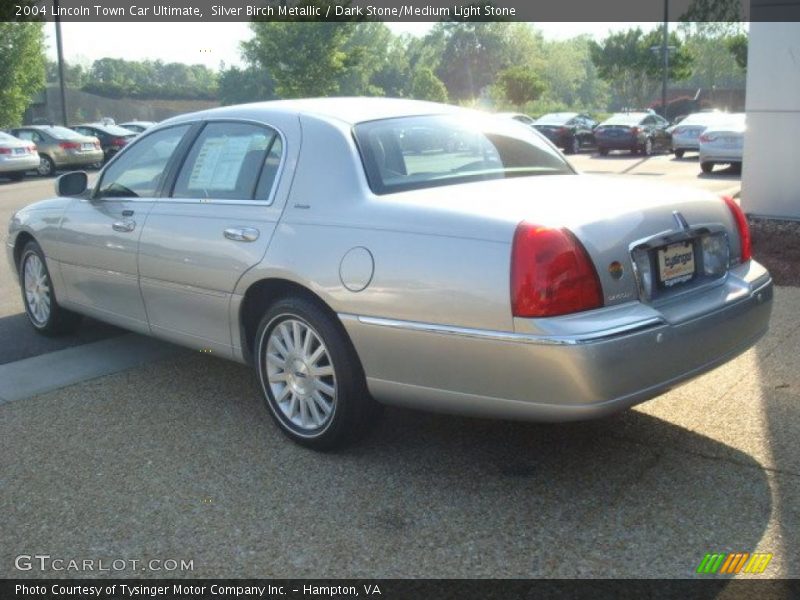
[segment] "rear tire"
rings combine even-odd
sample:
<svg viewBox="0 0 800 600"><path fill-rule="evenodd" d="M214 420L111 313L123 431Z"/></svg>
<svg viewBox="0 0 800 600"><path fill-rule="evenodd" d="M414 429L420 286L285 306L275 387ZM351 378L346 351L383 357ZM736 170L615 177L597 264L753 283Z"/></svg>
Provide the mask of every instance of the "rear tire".
<svg viewBox="0 0 800 600"><path fill-rule="evenodd" d="M37 332L47 336L53 337L74 331L81 320L81 315L63 308L59 305L43 252L38 244L34 241L29 241L23 249L18 268L22 298L28 320Z"/></svg>
<svg viewBox="0 0 800 600"><path fill-rule="evenodd" d="M255 339L255 368L270 415L284 434L296 443L317 450L330 450L343 447L356 441L366 434L383 408L369 395L362 366L342 325L315 303L300 297L289 297L277 301L267 311L260 322Z"/></svg>
<svg viewBox="0 0 800 600"><path fill-rule="evenodd" d="M608 156L609 152L609 149L605 147L598 147L598 153L602 156Z"/></svg>
<svg viewBox="0 0 800 600"><path fill-rule="evenodd" d="M679 159L683 158L684 154L685 154L685 150L681 149L675 149L674 152L675 157Z"/></svg>
<svg viewBox="0 0 800 600"><path fill-rule="evenodd" d="M712 162L702 162L700 166L703 173L711 173L714 167L714 163Z"/></svg>
<svg viewBox="0 0 800 600"><path fill-rule="evenodd" d="M54 175L56 171L56 167L54 161L48 156L44 154L40 154L40 164L37 170L38 174L42 176L46 177Z"/></svg>

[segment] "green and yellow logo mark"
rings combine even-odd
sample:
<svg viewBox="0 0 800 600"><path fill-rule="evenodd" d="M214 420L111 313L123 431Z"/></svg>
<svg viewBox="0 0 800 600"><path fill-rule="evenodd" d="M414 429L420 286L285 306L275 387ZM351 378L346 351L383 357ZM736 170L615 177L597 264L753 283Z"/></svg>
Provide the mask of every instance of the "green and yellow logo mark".
<svg viewBox="0 0 800 600"><path fill-rule="evenodd" d="M759 574L764 572L773 557L773 553L707 553L702 560L697 569L696 572L700 574L737 574L741 573L752 574Z"/></svg>

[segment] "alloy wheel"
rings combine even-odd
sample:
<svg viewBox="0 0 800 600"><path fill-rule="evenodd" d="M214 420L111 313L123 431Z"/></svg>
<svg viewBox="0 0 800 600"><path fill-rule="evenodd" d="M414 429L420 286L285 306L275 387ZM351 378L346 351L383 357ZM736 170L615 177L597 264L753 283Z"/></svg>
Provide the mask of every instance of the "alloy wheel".
<svg viewBox="0 0 800 600"><path fill-rule="evenodd" d="M333 417L337 400L337 385L334 367L329 351L318 333L305 322L296 318L286 318L273 327L268 336L265 358L267 381L276 406L286 420L302 433L310 433L325 428Z"/></svg>
<svg viewBox="0 0 800 600"><path fill-rule="evenodd" d="M46 270L42 261L36 253L31 253L26 256L23 269L23 277L25 297L31 319L39 327L46 325L50 317L51 307L50 281Z"/></svg>

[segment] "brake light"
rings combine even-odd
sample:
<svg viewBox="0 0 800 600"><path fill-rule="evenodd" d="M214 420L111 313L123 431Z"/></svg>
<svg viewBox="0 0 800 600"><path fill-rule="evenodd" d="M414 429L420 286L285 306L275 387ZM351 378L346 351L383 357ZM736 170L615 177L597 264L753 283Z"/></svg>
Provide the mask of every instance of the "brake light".
<svg viewBox="0 0 800 600"><path fill-rule="evenodd" d="M738 230L740 241L740 261L743 263L749 261L752 257L752 240L748 222L746 216L739 205L729 196L722 196L723 201L725 202L732 213Z"/></svg>
<svg viewBox="0 0 800 600"><path fill-rule="evenodd" d="M601 285L595 269L586 251L574 235L566 229L549 228L521 221L515 232L511 256L511 305L513 317L551 317L601 307L603 303Z"/></svg>
<svg viewBox="0 0 800 600"><path fill-rule="evenodd" d="M558 129L558 133L561 134L565 134L569 133L570 129L567 127L561 127Z"/></svg>
<svg viewBox="0 0 800 600"><path fill-rule="evenodd" d="M632 135L638 135L640 131L639 127L638 127L635 126L630 128Z"/></svg>
<svg viewBox="0 0 800 600"><path fill-rule="evenodd" d="M714 141L717 139L716 136L709 134L704 134L700 135L699 140L704 143L709 143Z"/></svg>
<svg viewBox="0 0 800 600"><path fill-rule="evenodd" d="M0 154L11 154L12 152L13 151L9 148L4 147L0 147Z"/></svg>
<svg viewBox="0 0 800 600"><path fill-rule="evenodd" d="M126 145L128 141L124 138L113 138L111 141L111 145L121 147Z"/></svg>
<svg viewBox="0 0 800 600"><path fill-rule="evenodd" d="M76 142L60 142L59 145L62 149L67 150L75 150L80 149L81 145L80 143Z"/></svg>

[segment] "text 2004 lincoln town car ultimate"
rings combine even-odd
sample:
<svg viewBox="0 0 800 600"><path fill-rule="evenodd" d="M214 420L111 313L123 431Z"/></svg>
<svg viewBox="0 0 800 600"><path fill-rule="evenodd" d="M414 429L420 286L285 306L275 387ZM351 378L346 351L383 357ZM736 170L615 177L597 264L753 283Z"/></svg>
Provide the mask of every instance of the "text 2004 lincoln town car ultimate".
<svg viewBox="0 0 800 600"><path fill-rule="evenodd" d="M723 363L754 344L767 329L773 300L770 274L752 258L747 220L735 202L702 191L578 175L551 144L525 125L456 107L414 101L341 98L275 102L223 108L177 117L147 131L106 166L92 190L83 172L63 175L57 185L60 196L25 207L12 218L7 252L18 275L31 325L46 335L67 330L83 314L255 366L269 410L280 428L293 440L320 449L341 445L365 430L383 403L491 417L557 421L595 417L632 406Z"/></svg>

